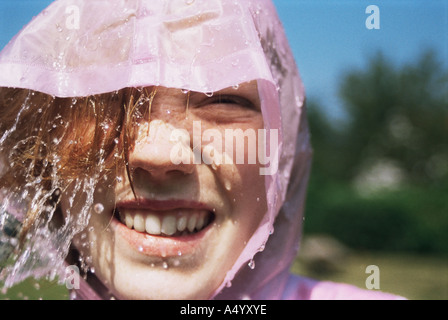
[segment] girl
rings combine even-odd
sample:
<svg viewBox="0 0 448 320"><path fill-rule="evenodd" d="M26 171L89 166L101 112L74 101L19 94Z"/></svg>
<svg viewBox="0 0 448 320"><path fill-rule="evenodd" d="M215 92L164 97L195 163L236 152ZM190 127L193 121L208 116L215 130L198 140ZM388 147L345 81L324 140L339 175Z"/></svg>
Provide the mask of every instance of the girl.
<svg viewBox="0 0 448 320"><path fill-rule="evenodd" d="M81 299L236 299L393 298L343 285L319 282L290 275L289 268L297 253L311 156L304 104L304 90L292 55L274 7L270 0L244 1L225 0L115 1L62 0L53 3L20 32L0 54L0 120L2 223L4 230L17 225L17 242L14 232L4 232L8 261L1 275L8 286L28 276L56 275L63 279L66 265L77 265L85 274L80 287L71 297Z"/></svg>

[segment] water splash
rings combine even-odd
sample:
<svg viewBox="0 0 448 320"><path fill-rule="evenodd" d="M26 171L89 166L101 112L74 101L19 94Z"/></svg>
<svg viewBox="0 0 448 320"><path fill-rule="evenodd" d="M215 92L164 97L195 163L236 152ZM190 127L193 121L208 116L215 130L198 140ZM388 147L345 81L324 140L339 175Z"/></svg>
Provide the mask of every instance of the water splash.
<svg viewBox="0 0 448 320"><path fill-rule="evenodd" d="M86 229L91 212L101 213L105 210L103 204L94 202L94 192L99 181L104 178L106 154L104 140L98 147L98 152L93 158L95 162L92 171L87 174L62 179L60 172L63 168L61 155L57 151L62 142L66 140L67 145L76 145L78 141L74 139L69 117L64 117L59 113L49 113L50 107L57 108L56 98L39 95L27 89L27 94L14 97L23 101L16 110L15 117L6 121L6 118L0 119L0 177L3 186L0 190L0 280L5 290L28 278L53 280L58 279L62 281L65 276L66 259L73 237ZM70 186L70 192L67 200L68 208L60 220L59 205L61 190L67 191L67 186ZM73 98L66 101L66 110L76 111L75 105L83 102ZM9 185L5 183L13 171L13 178L23 178L23 182ZM109 122L103 122L102 130L109 130ZM24 234L20 233L25 227L30 230ZM33 224L26 224L32 216ZM77 207L75 212L74 206L81 203L81 208ZM34 100L35 96L42 100ZM35 121L36 117L42 121Z"/></svg>

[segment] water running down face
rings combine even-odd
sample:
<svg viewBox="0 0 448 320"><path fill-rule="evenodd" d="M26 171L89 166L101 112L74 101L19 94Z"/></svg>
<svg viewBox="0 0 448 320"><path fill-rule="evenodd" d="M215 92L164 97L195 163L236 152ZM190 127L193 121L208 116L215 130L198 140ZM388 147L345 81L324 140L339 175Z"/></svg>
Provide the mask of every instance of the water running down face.
<svg viewBox="0 0 448 320"><path fill-rule="evenodd" d="M225 89L210 96L202 93L188 93L188 110L186 110L187 95L179 89L157 88L149 116L144 114L137 124L136 137L128 157L131 182L125 172L119 173L115 187L111 188L109 182L97 187L95 194L95 203L101 204L92 211L87 234L81 234L76 242L81 255L88 258L97 276L118 299L207 299L216 290L258 226L266 211L264 176L259 174L259 164L227 164L214 165L187 163L175 164L171 161L170 154L173 144L169 141L170 131L177 129L184 129L192 133L192 121L200 121L203 128L213 128L222 132L226 129L258 130L264 127L259 103L257 84L253 81L234 88ZM62 209L68 208L69 190L62 199ZM76 203L71 211L76 213Z"/></svg>

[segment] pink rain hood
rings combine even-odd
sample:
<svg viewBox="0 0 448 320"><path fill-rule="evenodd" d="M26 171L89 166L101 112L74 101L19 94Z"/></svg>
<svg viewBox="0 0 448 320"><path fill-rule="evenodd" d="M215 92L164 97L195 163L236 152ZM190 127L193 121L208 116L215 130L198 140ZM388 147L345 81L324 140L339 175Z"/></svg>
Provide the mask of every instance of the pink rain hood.
<svg viewBox="0 0 448 320"><path fill-rule="evenodd" d="M351 286L313 280L291 275L289 269L298 251L301 234L306 189L311 163L311 150L304 106L305 97L304 90L295 62L274 6L270 0L113 0L58 0L31 21L5 48L0 54L0 86L31 89L59 97L78 97L115 91L127 87L164 86L209 93L257 79L263 116L266 129L279 129L278 162L273 165L276 170L265 176L268 209L260 225L212 298L222 299L386 299L395 297L377 292L358 289ZM85 282L77 297L89 299L100 298Z"/></svg>

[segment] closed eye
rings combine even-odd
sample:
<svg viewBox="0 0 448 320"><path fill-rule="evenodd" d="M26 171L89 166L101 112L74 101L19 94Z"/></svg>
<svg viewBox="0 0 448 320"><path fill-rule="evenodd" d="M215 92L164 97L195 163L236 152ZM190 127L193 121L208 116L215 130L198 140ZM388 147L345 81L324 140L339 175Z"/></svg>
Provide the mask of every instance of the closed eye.
<svg viewBox="0 0 448 320"><path fill-rule="evenodd" d="M256 108L253 103L249 100L243 97L234 95L218 94L216 94L216 95L202 102L198 107L203 107L208 106L219 105L222 107L223 105L227 105L230 107L240 107L249 109L256 110Z"/></svg>

